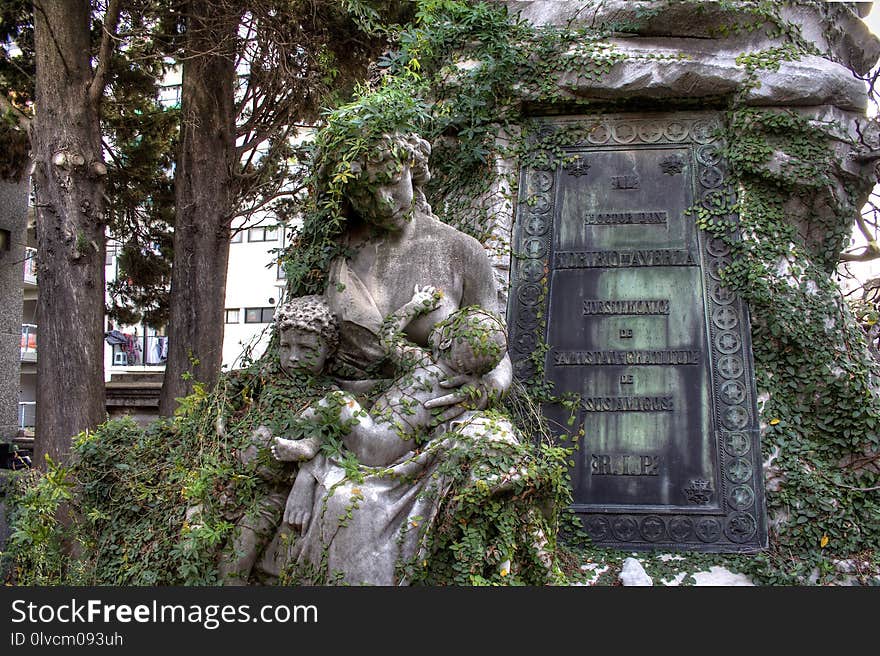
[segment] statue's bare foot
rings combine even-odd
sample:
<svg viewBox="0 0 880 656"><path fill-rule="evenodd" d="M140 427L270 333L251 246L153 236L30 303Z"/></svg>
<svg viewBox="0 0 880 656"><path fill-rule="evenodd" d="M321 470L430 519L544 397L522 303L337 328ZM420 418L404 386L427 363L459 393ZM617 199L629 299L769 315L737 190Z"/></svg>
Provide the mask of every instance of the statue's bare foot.
<svg viewBox="0 0 880 656"><path fill-rule="evenodd" d="M313 477L301 471L295 481L287 500L285 509L284 520L289 524L305 533L311 518L311 511L313 506L316 483Z"/></svg>
<svg viewBox="0 0 880 656"><path fill-rule="evenodd" d="M310 438L299 440L290 440L283 438L275 437L271 449L273 455L277 460L284 461L300 461L311 460L316 455L320 445L317 439Z"/></svg>

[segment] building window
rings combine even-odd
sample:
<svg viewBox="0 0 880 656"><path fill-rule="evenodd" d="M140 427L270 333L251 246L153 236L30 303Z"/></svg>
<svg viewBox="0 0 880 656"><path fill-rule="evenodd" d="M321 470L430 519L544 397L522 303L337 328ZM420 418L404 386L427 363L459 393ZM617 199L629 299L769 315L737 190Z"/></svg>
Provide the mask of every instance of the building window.
<svg viewBox="0 0 880 656"><path fill-rule="evenodd" d="M236 324L240 322L240 309L237 308L233 309L225 309L225 324Z"/></svg>
<svg viewBox="0 0 880 656"><path fill-rule="evenodd" d="M275 307L263 307L259 308L245 308L245 323L269 323L273 321Z"/></svg>
<svg viewBox="0 0 880 656"><path fill-rule="evenodd" d="M233 230L233 232L230 239L230 243L241 243L243 238L242 237L242 230Z"/></svg>
<svg viewBox="0 0 880 656"><path fill-rule="evenodd" d="M254 242L277 241L277 231L276 227L257 227L248 229L248 242Z"/></svg>
<svg viewBox="0 0 880 656"><path fill-rule="evenodd" d="M159 97L160 103L165 107L180 107L182 86L181 84L174 84L172 85L168 85L160 86Z"/></svg>
<svg viewBox="0 0 880 656"><path fill-rule="evenodd" d="M117 247L114 245L107 245L105 253L105 266L113 265L113 259L117 252Z"/></svg>

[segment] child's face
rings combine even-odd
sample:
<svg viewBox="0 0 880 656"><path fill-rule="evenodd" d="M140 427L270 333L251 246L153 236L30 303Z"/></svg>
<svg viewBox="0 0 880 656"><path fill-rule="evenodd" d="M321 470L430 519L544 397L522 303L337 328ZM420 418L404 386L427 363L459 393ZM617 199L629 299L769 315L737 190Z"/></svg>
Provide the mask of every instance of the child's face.
<svg viewBox="0 0 880 656"><path fill-rule="evenodd" d="M300 373L318 374L323 371L329 350L325 339L316 333L298 328L289 328L281 332L279 348L280 366L287 374Z"/></svg>

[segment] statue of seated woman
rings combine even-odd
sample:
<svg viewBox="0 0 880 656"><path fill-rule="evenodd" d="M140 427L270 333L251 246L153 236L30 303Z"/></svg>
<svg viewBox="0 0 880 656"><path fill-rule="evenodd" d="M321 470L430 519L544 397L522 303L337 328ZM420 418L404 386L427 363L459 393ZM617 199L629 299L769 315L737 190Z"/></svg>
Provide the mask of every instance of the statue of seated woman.
<svg viewBox="0 0 880 656"><path fill-rule="evenodd" d="M386 317L409 301L413 286L433 286L443 294L436 308L409 323L404 331L408 340L420 346L427 346L431 329L461 307L475 306L504 315L499 305L491 264L484 248L476 239L440 221L432 212L423 192L423 186L430 178L427 164L431 145L416 135L386 135L370 149L370 158L364 162L353 162L352 169L358 178L350 186L348 197L351 210L343 240L350 256L338 258L331 263L325 298L339 321L340 342L333 364L343 387L346 381L393 377L394 369L381 344L382 325ZM458 376L446 382L450 392L438 398L433 406L443 408L443 419L448 420L464 412L465 393L458 391L463 385L476 386L479 392L478 407L487 407L489 396L502 394L512 382L512 366L506 354L495 368L475 381Z"/></svg>
<svg viewBox="0 0 880 656"><path fill-rule="evenodd" d="M302 527L302 535L285 535L268 551L261 568L269 574L288 573L292 582L392 585L409 583L412 564L426 559L429 537L458 471L468 468L484 487L519 473L493 470L492 445L517 445L516 431L505 416L484 412L512 383L512 369L503 338L488 365L476 367L430 359L430 336L457 321L463 308L478 308L487 316L502 317L489 257L478 241L435 218L422 190L428 178L429 143L415 135L385 135L368 149L369 157L351 164L355 179L348 184L346 227L342 237L345 254L331 262L324 299L337 322L339 331L337 351L328 361L329 373L346 394L342 404L351 409L348 425L363 427L350 432L346 448L332 452L315 443L295 445L275 440L276 457L295 459L314 456L307 464L309 493L300 499L292 492L285 514L285 527L292 521ZM432 372L414 390L401 383L401 347L388 348L389 316L392 328L396 324L423 372ZM430 299L419 297L420 312L411 311L414 285L417 292L431 289ZM351 393L363 394L364 403L357 402ZM410 422L403 427L401 419L411 412ZM409 433L421 434L422 439L414 441ZM392 392L384 397L380 394L391 385Z"/></svg>

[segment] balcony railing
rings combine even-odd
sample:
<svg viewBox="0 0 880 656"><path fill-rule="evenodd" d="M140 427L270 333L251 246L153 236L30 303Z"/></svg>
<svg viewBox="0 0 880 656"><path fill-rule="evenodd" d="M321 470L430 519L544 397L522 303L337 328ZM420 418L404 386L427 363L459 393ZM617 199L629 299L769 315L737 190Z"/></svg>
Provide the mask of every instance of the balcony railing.
<svg viewBox="0 0 880 656"><path fill-rule="evenodd" d="M35 425L36 402L32 401L18 402L18 407L19 429L33 429Z"/></svg>
<svg viewBox="0 0 880 656"><path fill-rule="evenodd" d="M23 278L25 283L36 285L37 283L36 254L36 248L26 247L25 251L24 270Z"/></svg>
<svg viewBox="0 0 880 656"><path fill-rule="evenodd" d="M22 324L21 335L21 362L36 362L37 356L37 326L32 324Z"/></svg>

